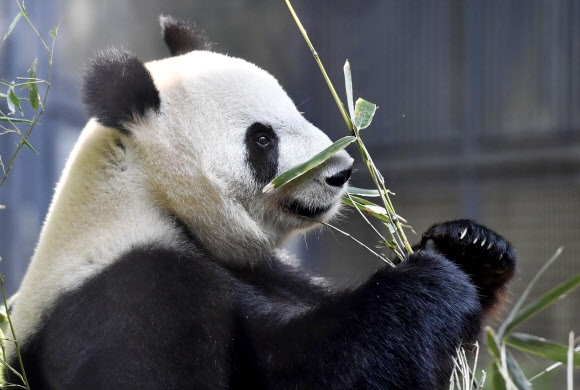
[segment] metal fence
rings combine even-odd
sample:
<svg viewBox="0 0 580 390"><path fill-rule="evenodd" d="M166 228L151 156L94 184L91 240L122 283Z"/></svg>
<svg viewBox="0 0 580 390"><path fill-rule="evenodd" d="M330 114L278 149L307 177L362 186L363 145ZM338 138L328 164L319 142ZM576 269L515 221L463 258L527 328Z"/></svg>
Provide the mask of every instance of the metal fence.
<svg viewBox="0 0 580 390"><path fill-rule="evenodd" d="M498 1L381 2L358 3L342 1L340 7L329 7L327 2L316 2L311 7L309 33L337 85L342 80L341 67L347 57L353 70L355 94L380 104L373 125L363 133L391 189L398 194L393 201L398 212L407 218L419 234L435 221L461 217L477 218L512 240L519 254L521 267L520 279L513 283L514 296L518 295L533 275L560 245L566 247L563 256L536 288L539 294L580 271L580 71L580 3L575 1ZM362 270L381 266L372 259L362 259L360 248L327 232L308 241L308 248L317 267L348 283L367 274ZM576 329L580 321L580 295L574 294L529 324L524 330L565 342L569 330ZM311 81L317 87L312 98L316 123L327 129L345 128L323 83ZM343 227L373 241L374 237L353 215ZM362 165L353 179L358 186L370 185ZM345 132L339 129L334 138Z"/></svg>

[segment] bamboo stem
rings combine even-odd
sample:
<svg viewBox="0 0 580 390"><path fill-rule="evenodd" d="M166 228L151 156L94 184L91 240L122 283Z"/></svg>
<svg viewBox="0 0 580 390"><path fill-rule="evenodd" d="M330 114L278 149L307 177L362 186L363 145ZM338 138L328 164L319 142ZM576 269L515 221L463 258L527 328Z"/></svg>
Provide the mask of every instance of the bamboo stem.
<svg viewBox="0 0 580 390"><path fill-rule="evenodd" d="M347 113L324 67L320 58L308 36L306 31L294 10L289 0L285 0L287 6L293 18L312 53L315 60L318 65L330 91L351 134L357 137L356 143L373 181L380 194L383 203L388 215L392 222L395 232L389 230L394 242L398 248L402 248L402 251L393 251L402 261L406 254L414 253L408 241L392 203L388 195L388 191L385 186L384 180L369 155L356 127Z"/></svg>
<svg viewBox="0 0 580 390"><path fill-rule="evenodd" d="M315 60L319 67L323 76L340 111L347 126L352 134L354 135L353 126L352 122L350 118L346 112L342 103L336 91L333 86L325 69L319 57L319 56L309 38L306 31L300 21L291 4L289 0L285 0L286 4L307 44L309 47Z"/></svg>
<svg viewBox="0 0 580 390"><path fill-rule="evenodd" d="M3 301L5 307L10 330L12 334L13 341L15 345L15 348L20 367L22 374L22 378L27 389L30 390L30 388L26 374L20 350L19 345L9 311L8 305L5 292L4 282L4 278L0 274L0 284Z"/></svg>

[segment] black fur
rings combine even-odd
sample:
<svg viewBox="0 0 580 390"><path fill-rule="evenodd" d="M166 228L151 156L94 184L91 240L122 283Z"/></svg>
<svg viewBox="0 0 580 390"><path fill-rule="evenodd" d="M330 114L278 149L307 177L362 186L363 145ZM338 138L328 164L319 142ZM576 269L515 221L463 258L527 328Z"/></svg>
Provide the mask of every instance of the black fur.
<svg viewBox="0 0 580 390"><path fill-rule="evenodd" d="M324 207L317 207L313 205L304 205L298 201L292 201L283 205L283 208L288 212L301 216L309 218L315 218L329 211L332 205Z"/></svg>
<svg viewBox="0 0 580 390"><path fill-rule="evenodd" d="M249 126L246 132L245 142L246 148L246 160L253 173L255 180L260 186L264 186L274 179L278 170L279 150L278 138L272 127L257 122ZM265 139L267 143L262 143Z"/></svg>
<svg viewBox="0 0 580 390"><path fill-rule="evenodd" d="M192 27L187 23L169 16L160 15L160 21L162 32L162 36L169 49L172 56L177 56L196 50L210 50L212 45L207 39L202 31L196 30L195 25Z"/></svg>
<svg viewBox="0 0 580 390"><path fill-rule="evenodd" d="M506 283L513 277L516 270L516 255L512 245L492 230L468 220L464 219L434 225L423 234L420 246L429 247L439 252L456 263L470 276L471 280L478 288L482 306L485 311L491 308L502 299L505 292ZM469 259L463 255L467 251L471 254Z"/></svg>
<svg viewBox="0 0 580 390"><path fill-rule="evenodd" d="M87 107L89 116L94 117L104 126L115 128L127 134L129 133L128 124L134 122L138 117L143 117L148 110L158 111L160 107L160 99L158 91L149 72L142 61L127 51L115 49L110 49L98 53L92 60L85 73L83 83L83 101Z"/></svg>
<svg viewBox="0 0 580 390"><path fill-rule="evenodd" d="M514 253L509 244L489 230L468 220L433 226L416 252L395 269L383 267L357 288L338 291L315 285L307 275L272 257L269 263L254 268L228 269L192 241L192 247L179 251L152 245L135 248L99 275L59 300L36 337L23 347L24 362L32 389L397 389L446 389L452 366L452 357L461 341L473 342L479 334L483 312L477 292L481 285L479 272L487 272L477 264L500 264L512 275L515 267ZM485 253L480 246L467 244L456 235L458 226L466 226L480 237L492 238L496 250ZM502 288L507 279L502 278L496 283L482 283L493 292ZM446 258L426 242L433 238L446 253ZM468 276L461 268L476 273ZM499 254L507 261L496 261Z"/></svg>

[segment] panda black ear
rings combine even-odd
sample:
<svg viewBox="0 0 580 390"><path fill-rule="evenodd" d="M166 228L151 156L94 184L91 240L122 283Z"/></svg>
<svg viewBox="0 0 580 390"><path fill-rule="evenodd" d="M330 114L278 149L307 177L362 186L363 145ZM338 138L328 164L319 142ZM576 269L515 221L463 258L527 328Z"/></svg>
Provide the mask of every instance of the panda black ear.
<svg viewBox="0 0 580 390"><path fill-rule="evenodd" d="M89 115L96 118L102 125L118 129L126 133L130 132L126 126L136 119L144 116L148 109L158 111L160 107L160 96L151 76L144 63L133 54L123 50L109 49L98 53L91 61L84 75L82 93L84 102L87 107Z"/></svg>
<svg viewBox="0 0 580 390"><path fill-rule="evenodd" d="M187 23L169 16L160 15L160 21L162 32L162 36L169 49L172 56L176 56L187 53L194 50L210 50L212 45L207 39L202 31L196 30L195 25L192 27Z"/></svg>

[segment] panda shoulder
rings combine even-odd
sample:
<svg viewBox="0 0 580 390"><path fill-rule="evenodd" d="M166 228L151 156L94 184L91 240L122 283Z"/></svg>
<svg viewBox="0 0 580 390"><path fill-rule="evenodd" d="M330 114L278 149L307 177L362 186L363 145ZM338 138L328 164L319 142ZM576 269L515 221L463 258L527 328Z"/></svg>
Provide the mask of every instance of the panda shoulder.
<svg viewBox="0 0 580 390"><path fill-rule="evenodd" d="M185 245L181 247L169 246L162 243L149 243L142 245L138 245L119 255L118 259L101 274L97 276L96 285L104 282L115 289L127 291L145 291L150 289L152 293L187 291L195 290L202 291L206 288L208 292L215 291L216 287L235 283L230 273L219 264L206 252L192 245Z"/></svg>

